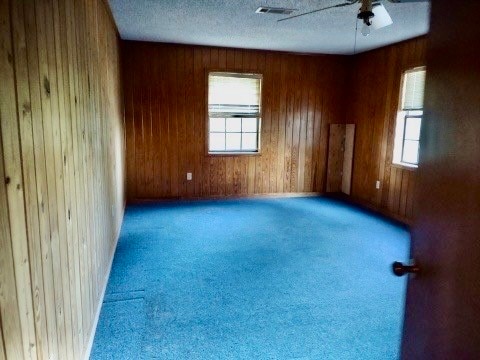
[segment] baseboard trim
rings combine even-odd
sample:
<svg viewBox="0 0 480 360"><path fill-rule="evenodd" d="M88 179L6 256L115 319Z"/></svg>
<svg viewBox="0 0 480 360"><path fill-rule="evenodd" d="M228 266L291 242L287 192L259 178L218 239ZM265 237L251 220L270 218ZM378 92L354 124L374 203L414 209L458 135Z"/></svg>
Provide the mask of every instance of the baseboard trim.
<svg viewBox="0 0 480 360"><path fill-rule="evenodd" d="M101 294L97 307L94 320L93 325L90 331L90 335L88 343L84 353L83 360L89 360L91 353L98 323L104 299L113 263L115 253L119 239L126 207L126 203L124 203L121 218L120 224L118 228L113 248L110 257L108 269L106 276L105 276Z"/></svg>
<svg viewBox="0 0 480 360"><path fill-rule="evenodd" d="M182 201L180 202L199 201L224 200L233 199L251 199L274 198L284 198L307 197L316 197L324 195L324 193L318 192L290 192L288 193L274 193L252 194L219 195L210 196L202 197L179 197L157 198L137 198L128 200L128 204L141 204L150 203L177 202Z"/></svg>
<svg viewBox="0 0 480 360"><path fill-rule="evenodd" d="M352 204L368 210L390 219L411 227L413 223L413 220L390 212L388 210L381 208L362 199L341 193L333 193L328 195L329 196Z"/></svg>

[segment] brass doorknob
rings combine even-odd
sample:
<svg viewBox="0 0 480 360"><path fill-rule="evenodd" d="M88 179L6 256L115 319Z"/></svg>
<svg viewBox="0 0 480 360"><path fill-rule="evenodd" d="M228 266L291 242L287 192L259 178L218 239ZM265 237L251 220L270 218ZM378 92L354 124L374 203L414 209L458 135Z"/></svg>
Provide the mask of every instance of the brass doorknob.
<svg viewBox="0 0 480 360"><path fill-rule="evenodd" d="M397 276L402 276L408 273L418 274L420 271L420 269L418 265L414 263L410 265L405 265L402 263L397 261L392 264L392 269L393 273Z"/></svg>

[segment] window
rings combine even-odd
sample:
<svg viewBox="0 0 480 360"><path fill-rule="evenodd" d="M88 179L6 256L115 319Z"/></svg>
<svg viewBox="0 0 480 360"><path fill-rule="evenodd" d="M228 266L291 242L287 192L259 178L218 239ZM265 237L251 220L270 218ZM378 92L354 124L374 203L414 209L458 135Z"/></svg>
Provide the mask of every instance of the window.
<svg viewBox="0 0 480 360"><path fill-rule="evenodd" d="M257 74L227 73L211 72L208 77L208 109L209 115L208 134L208 150L210 154L241 154L258 153L260 141L261 97L261 88L262 76Z"/></svg>
<svg viewBox="0 0 480 360"><path fill-rule="evenodd" d="M417 167L418 163L418 158L420 146L420 133L423 114L423 104L426 72L425 68L415 68L404 73L402 81L402 89L400 107L397 117L394 146L393 163L413 167Z"/></svg>

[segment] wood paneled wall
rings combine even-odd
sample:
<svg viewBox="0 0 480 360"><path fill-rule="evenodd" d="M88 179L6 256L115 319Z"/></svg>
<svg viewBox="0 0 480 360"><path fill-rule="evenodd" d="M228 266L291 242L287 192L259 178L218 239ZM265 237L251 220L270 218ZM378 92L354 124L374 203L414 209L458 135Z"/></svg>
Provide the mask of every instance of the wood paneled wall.
<svg viewBox="0 0 480 360"><path fill-rule="evenodd" d="M118 35L107 5L101 0L0 0L0 305L0 359L80 359L86 355L110 265L123 213L124 164L123 97L121 91Z"/></svg>
<svg viewBox="0 0 480 360"><path fill-rule="evenodd" d="M413 215L414 195L416 180L416 170L409 168L392 165L395 124L400 94L400 87L402 73L409 68L425 65L425 58L426 36L354 56L349 83L348 109L346 123L356 123L356 130L352 187L352 198L371 205L385 213L404 221L411 222ZM375 187L377 179L381 181L381 186L378 191Z"/></svg>
<svg viewBox="0 0 480 360"><path fill-rule="evenodd" d="M127 159L127 193L130 200L153 198L193 198L271 193L320 192L324 190L328 136L328 123L344 122L345 85L348 59L340 56L304 56L273 52L133 42L123 42L122 55L125 96ZM210 69L263 73L263 112L261 136L261 154L254 156L210 156L206 153L207 95L206 75ZM193 172L193 181L186 181L186 172Z"/></svg>

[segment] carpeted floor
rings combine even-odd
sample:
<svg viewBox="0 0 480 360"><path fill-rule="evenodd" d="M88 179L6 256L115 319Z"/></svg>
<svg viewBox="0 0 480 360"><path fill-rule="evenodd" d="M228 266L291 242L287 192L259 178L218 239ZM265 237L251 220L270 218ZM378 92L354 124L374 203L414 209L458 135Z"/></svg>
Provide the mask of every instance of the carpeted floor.
<svg viewBox="0 0 480 360"><path fill-rule="evenodd" d="M404 302L405 279L391 275L390 266L394 260L407 261L409 248L409 233L405 228L352 206L324 198L276 199L207 201L131 206L127 210L92 350L91 359L377 359L385 360L398 358Z"/></svg>

